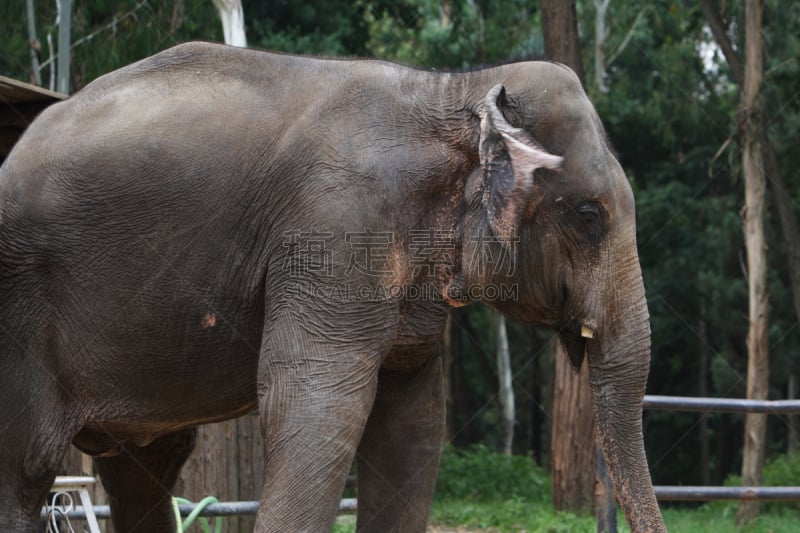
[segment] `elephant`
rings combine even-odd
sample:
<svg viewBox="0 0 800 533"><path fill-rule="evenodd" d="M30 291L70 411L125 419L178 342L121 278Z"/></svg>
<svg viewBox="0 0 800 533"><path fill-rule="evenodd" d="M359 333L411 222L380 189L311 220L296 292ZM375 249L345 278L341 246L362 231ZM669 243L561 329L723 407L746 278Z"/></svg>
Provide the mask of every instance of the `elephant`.
<svg viewBox="0 0 800 533"><path fill-rule="evenodd" d="M70 444L91 455L108 496L117 532L174 530L168 495L194 443L197 426L259 410L265 453L264 482L255 529L260 532L330 531L350 466L356 461L359 491L357 526L359 532L425 531L444 440L445 407L439 345L450 309L480 301L517 320L555 329L575 368L587 357L598 439L631 531L666 531L646 463L641 416L650 358L649 317L636 244L634 195L623 171L609 147L602 124L574 72L557 62L525 61L465 72L426 71L379 60L310 58L203 43L184 43L98 78L66 100L47 108L28 128L0 169L0 433L0 517L5 531L36 531L40 508Z"/></svg>

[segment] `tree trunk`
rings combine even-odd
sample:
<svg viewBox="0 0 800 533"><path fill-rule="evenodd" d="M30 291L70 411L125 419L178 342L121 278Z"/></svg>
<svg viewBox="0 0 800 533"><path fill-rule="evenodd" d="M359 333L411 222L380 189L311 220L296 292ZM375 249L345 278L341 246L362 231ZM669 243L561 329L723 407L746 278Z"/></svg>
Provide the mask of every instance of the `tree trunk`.
<svg viewBox="0 0 800 533"><path fill-rule="evenodd" d="M764 204L766 183L762 153L763 115L759 99L760 86L762 81L762 45L761 28L762 0L748 0L746 4L746 50L744 83L739 113L742 129L743 170L745 181L745 208L743 212L745 241L747 253L749 296L749 328L747 340L748 356L747 399L767 400L769 379L768 342L768 301L766 248L764 234ZM762 469L765 455L766 414L747 413L745 421L745 437L742 470L742 485L760 485L762 480ZM758 513L758 502L741 502L737 514L737 523L742 524L751 521Z"/></svg>
<svg viewBox="0 0 800 533"><path fill-rule="evenodd" d="M31 82L38 86L42 85L39 61L39 56L40 44L36 36L35 13L33 0L26 0L26 11L28 28L29 52L31 59Z"/></svg>
<svg viewBox="0 0 800 533"><path fill-rule="evenodd" d="M608 92L608 86L606 82L606 58L605 53L606 41L608 37L608 30L606 24L606 16L610 0L594 0L595 14L595 35L594 58L595 80L598 91L602 93Z"/></svg>
<svg viewBox="0 0 800 533"><path fill-rule="evenodd" d="M793 200L787 188L773 148L766 131L762 139L763 161L767 175L771 182L773 197L778 213L786 248L786 254L796 316L800 319L800 225L792 208ZM701 0L701 7L717 43L725 56L734 79L740 87L744 87L744 68L741 58L732 45L725 32L725 25L719 14L715 9L711 0Z"/></svg>
<svg viewBox="0 0 800 533"><path fill-rule="evenodd" d="M558 510L570 510L576 512L592 512L595 489L595 443L588 370L585 361L579 374L574 371L565 352L559 342L556 354L553 413L553 426L551 436L551 466L554 508ZM541 4L543 30L546 54L549 58L565 64L574 70L580 79L585 84L579 40L575 1L543 0ZM607 486L605 490L613 495L613 488Z"/></svg>
<svg viewBox="0 0 800 533"><path fill-rule="evenodd" d="M506 320L502 314L496 312L498 378L499 384L499 397L502 414L502 431L501 452L508 455L512 454L515 419L515 410L511 363L508 342Z"/></svg>
<svg viewBox="0 0 800 533"><path fill-rule="evenodd" d="M241 0L212 0L218 11L222 23L225 43L233 46L242 47L247 47L244 25L244 15Z"/></svg>
<svg viewBox="0 0 800 533"><path fill-rule="evenodd" d="M576 9L574 0L541 0L541 9L543 36L546 54L550 59L563 63L573 69L583 84L585 79L581 55L579 39Z"/></svg>
<svg viewBox="0 0 800 533"><path fill-rule="evenodd" d="M792 207L793 201L789 193L773 148L766 131L762 140L764 165L771 182L771 189L778 213L786 248L786 254L796 316L800 319L800 227ZM745 68L739 55L726 35L724 23L710 0L701 0L701 7L715 38L726 58L734 79L740 87L744 86ZM789 450L797 450L797 416L792 414L789 418L790 427L789 438ZM797 374L793 372L790 376L790 383L794 382L796 387Z"/></svg>
<svg viewBox="0 0 800 533"><path fill-rule="evenodd" d="M800 225L792 208L793 200L787 188L771 142L765 131L763 142L763 160L767 174L771 182L771 189L779 217L786 249L786 256L796 316L800 320ZM701 0L701 6L717 41L725 56L735 79L741 87L744 83L744 68L740 57L734 49L725 32L725 26L710 0ZM798 453L797 415L789 415L788 420L789 428L788 453ZM793 371L789 377L789 399L794 399L797 393L797 373Z"/></svg>
<svg viewBox="0 0 800 533"><path fill-rule="evenodd" d="M69 94L70 86L71 39L71 20L72 0L60 0L59 4L58 26L59 30L58 35L58 55L57 78L56 90L64 94Z"/></svg>
<svg viewBox="0 0 800 533"><path fill-rule="evenodd" d="M593 430L590 385L586 358L579 373L575 372L562 345L558 343L556 358L556 373L554 387L553 423L551 438L551 467L553 495L553 505L556 510L566 510L578 513L592 513L595 488L595 441L593 437Z"/></svg>
<svg viewBox="0 0 800 533"><path fill-rule="evenodd" d="M700 0L700 7L716 41L726 59L733 78L741 88L744 84L744 68L741 58L728 37L726 26L720 14L715 7L713 0Z"/></svg>

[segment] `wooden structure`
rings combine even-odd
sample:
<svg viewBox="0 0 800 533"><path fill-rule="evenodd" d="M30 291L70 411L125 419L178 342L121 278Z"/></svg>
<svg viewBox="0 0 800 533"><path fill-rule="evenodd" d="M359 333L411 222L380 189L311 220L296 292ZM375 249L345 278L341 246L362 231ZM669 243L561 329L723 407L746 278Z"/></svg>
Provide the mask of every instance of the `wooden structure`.
<svg viewBox="0 0 800 533"><path fill-rule="evenodd" d="M255 412L233 420L199 427L196 447L184 467L174 490L174 495L196 502L209 495L214 496L220 501L256 501L260 499L263 476L263 448L258 416ZM62 465L60 474L75 476L95 476L92 459L72 447ZM229 533L249 533L253 531L255 517L251 515L225 517L222 531ZM98 482L91 493L92 502L96 505L104 505L108 503L102 484ZM107 521L101 519L101 529L106 530ZM83 526L82 522L76 519L73 524Z"/></svg>
<svg viewBox="0 0 800 533"><path fill-rule="evenodd" d="M173 494L196 502L209 495L215 496L219 501L255 501L260 500L263 481L264 459L264 446L260 431L258 414L254 412L237 419L205 426L199 429L195 450L183 468ZM255 516L225 517L223 530L232 533L249 533L253 531Z"/></svg>
<svg viewBox="0 0 800 533"><path fill-rule="evenodd" d="M48 90L40 87L6 77L0 75L0 164L4 160L25 129L42 110L48 106L65 98L66 95Z"/></svg>

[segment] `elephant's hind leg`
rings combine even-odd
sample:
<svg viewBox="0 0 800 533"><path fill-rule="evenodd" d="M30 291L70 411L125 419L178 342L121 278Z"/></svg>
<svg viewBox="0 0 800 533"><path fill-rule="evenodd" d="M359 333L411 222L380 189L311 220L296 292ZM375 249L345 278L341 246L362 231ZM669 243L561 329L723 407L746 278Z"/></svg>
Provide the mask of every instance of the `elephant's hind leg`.
<svg viewBox="0 0 800 533"><path fill-rule="evenodd" d="M139 447L127 443L120 454L112 457L98 457L94 459L96 469L108 494L111 508L113 524L117 533L141 532L146 533L171 533L175 531L175 526L171 504L171 492L183 465L188 458L195 444L196 428L191 428L159 437L147 446Z"/></svg>
<svg viewBox="0 0 800 533"><path fill-rule="evenodd" d="M444 435L444 402L441 361L434 353L424 367L409 371L380 371L377 397L358 450L357 468L359 493L357 528L360 533L367 532L384 533L388 532L421 533L426 530L429 509L433 496Z"/></svg>

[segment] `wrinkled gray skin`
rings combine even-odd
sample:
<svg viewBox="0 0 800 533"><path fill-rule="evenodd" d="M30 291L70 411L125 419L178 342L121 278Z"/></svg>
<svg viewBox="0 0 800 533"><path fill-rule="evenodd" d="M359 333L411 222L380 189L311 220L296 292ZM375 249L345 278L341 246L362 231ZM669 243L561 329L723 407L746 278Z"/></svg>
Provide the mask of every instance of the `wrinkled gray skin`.
<svg viewBox="0 0 800 533"><path fill-rule="evenodd" d="M378 61L323 60L270 54L207 44L187 43L98 79L73 97L48 109L33 123L0 170L0 488L0 515L4 531L33 531L44 496L69 443L93 455L111 501L116 531L172 531L167 495L194 443L195 425L228 419L259 407L265 440L266 478L256 531L329 531L351 462L357 457L359 482L358 531L424 531L443 442L444 402L438 345L449 308L488 295L487 287L516 287L516 293L486 303L517 319L558 329L575 365L588 353L597 428L622 505L634 532L665 530L648 473L641 432L641 403L649 366L648 315L636 249L633 195L622 170L608 148L600 122L572 72L557 64L526 62L460 74L420 71ZM367 272L352 232L392 232ZM311 259L299 233L321 236L324 258ZM425 299L377 290L411 286L431 288ZM416 230L430 229L452 244L421 244ZM375 291L353 297L344 285Z"/></svg>

